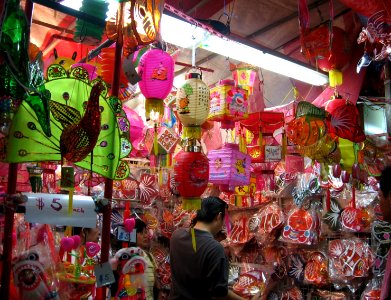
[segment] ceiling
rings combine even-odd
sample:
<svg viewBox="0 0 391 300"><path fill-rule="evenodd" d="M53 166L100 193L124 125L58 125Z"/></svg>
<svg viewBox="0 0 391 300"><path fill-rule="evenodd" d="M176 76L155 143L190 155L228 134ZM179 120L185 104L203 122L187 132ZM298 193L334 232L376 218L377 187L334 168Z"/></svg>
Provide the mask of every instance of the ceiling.
<svg viewBox="0 0 391 300"><path fill-rule="evenodd" d="M300 33L298 21L298 0L165 0L166 3L198 20L217 20L225 24L229 21L230 29L230 37L262 46L282 53L293 59L306 62L300 51ZM30 37L30 41L36 44L43 52L46 64L53 60L53 49L56 48L60 56L70 56L73 51L78 51L77 62L95 47L78 44L72 41L73 34L75 27L75 18L36 3L51 2L47 0L35 0ZM264 99L266 107L274 107L288 102L294 99L292 89L293 85L297 86L302 97L308 100L312 100L323 91L323 87L312 87L308 85L293 81L286 77L261 69L259 73L263 81ZM209 85L213 85L221 79L230 77L229 63L239 63L200 49L196 53L196 65L204 69L204 81ZM343 4L350 0L333 0L334 25L346 30L347 36L353 48L357 47L356 38L361 29L363 17L358 15L351 9ZM330 20L330 0L307 0L311 29ZM182 49L177 61L186 64L191 64L191 49ZM176 65L176 75L184 74L190 68ZM136 106L136 102L131 100L127 105ZM383 0L379 2L390 2L390 0ZM23 5L26 0L21 0ZM350 63L356 65L356 61Z"/></svg>

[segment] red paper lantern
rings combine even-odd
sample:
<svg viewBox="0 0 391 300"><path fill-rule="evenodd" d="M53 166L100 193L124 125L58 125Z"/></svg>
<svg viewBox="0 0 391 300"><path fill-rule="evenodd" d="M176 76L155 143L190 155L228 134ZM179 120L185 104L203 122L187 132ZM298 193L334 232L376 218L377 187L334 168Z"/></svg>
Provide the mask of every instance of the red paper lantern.
<svg viewBox="0 0 391 300"><path fill-rule="evenodd" d="M168 53L160 49L152 49L148 51L141 57L138 69L138 73L141 79L139 85L141 92L146 98L145 108L147 121L149 119L149 115L152 109L157 112L162 116L164 112L163 100L168 96L172 89L174 76L174 61Z"/></svg>
<svg viewBox="0 0 391 300"><path fill-rule="evenodd" d="M316 58L319 68L327 72L333 69L341 69L348 63L350 58L348 46L345 37L345 31L339 27L333 26L332 31L331 48L330 45L330 31L328 26L324 25L312 30L307 34L305 34L302 40L302 44L303 52L307 59L311 59Z"/></svg>
<svg viewBox="0 0 391 300"><path fill-rule="evenodd" d="M200 151L196 152L181 151L175 156L174 175L178 191L183 198L183 208L188 209L199 209L201 204L200 197L207 187L209 176L209 162L207 157Z"/></svg>

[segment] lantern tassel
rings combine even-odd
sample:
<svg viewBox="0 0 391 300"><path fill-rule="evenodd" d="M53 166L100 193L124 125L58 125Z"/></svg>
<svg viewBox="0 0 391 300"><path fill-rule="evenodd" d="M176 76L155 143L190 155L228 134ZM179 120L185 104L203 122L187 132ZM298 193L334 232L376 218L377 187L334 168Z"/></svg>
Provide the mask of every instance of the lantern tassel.
<svg viewBox="0 0 391 300"><path fill-rule="evenodd" d="M183 197L182 200L182 208L185 210L191 211L192 210L197 210L201 208L201 199L198 197L192 197L187 198Z"/></svg>
<svg viewBox="0 0 391 300"><path fill-rule="evenodd" d="M192 126L188 127L183 127L182 135L182 139L200 139L201 137L201 127L199 126Z"/></svg>
<svg viewBox="0 0 391 300"><path fill-rule="evenodd" d="M331 87L335 87L341 85L342 85L343 81L343 76L341 71L334 69L329 71L329 79L330 85Z"/></svg>
<svg viewBox="0 0 391 300"><path fill-rule="evenodd" d="M157 156L158 154L158 137L157 128L157 124L155 124L154 129L154 139L153 143L154 155Z"/></svg>
<svg viewBox="0 0 391 300"><path fill-rule="evenodd" d="M159 116L163 116L164 114L164 107L163 102L161 99L153 98L147 98L145 102L145 111L146 119L149 120L150 120L151 116L150 115L153 109L154 112L159 114Z"/></svg>
<svg viewBox="0 0 391 300"><path fill-rule="evenodd" d="M287 152L287 139L285 131L284 131L282 135L282 160L285 161L285 159Z"/></svg>

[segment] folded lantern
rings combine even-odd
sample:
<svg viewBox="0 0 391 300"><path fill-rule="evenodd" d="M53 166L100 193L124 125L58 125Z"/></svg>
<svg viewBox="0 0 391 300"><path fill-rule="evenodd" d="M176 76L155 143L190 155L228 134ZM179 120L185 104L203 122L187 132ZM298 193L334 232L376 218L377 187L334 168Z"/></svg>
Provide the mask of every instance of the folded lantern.
<svg viewBox="0 0 391 300"><path fill-rule="evenodd" d="M208 120L213 121L220 121L223 129L233 128L235 124L234 122L240 120L245 119L248 115L247 111L248 105L248 94L247 90L241 88L236 86L234 80L221 80L218 85L210 90L210 108L208 118Z"/></svg>

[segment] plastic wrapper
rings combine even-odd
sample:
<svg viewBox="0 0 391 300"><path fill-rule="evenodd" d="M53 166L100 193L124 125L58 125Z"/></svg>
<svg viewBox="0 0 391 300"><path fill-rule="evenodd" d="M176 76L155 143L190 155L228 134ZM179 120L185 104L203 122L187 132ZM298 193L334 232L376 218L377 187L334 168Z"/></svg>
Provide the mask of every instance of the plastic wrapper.
<svg viewBox="0 0 391 300"><path fill-rule="evenodd" d="M295 188L293 189L292 194L294 202L298 207L307 206L306 200L307 202L311 197L315 196L320 195L321 191L318 177L313 173L302 173L297 176L297 183Z"/></svg>
<svg viewBox="0 0 391 300"><path fill-rule="evenodd" d="M303 295L301 291L298 287L294 286L295 287L292 287L283 291L279 299L284 300L304 300Z"/></svg>
<svg viewBox="0 0 391 300"><path fill-rule="evenodd" d="M271 276L272 280L278 281L285 277L287 274L287 269L285 261L285 259L287 255L287 251L285 247L279 246L281 247L275 246L272 246L263 248L262 253L264 257L265 263L269 268L269 272Z"/></svg>
<svg viewBox="0 0 391 300"><path fill-rule="evenodd" d="M304 279L305 283L314 285L321 286L328 284L329 280L328 271L328 261L326 256L322 252L316 251L311 253L310 253L304 269Z"/></svg>
<svg viewBox="0 0 391 300"><path fill-rule="evenodd" d="M357 238L352 238L350 239L336 239L329 242L328 246L329 266L330 278L333 283L347 283L354 279L367 277L374 262L374 255L371 249L367 243Z"/></svg>
<svg viewBox="0 0 391 300"><path fill-rule="evenodd" d="M362 294L361 295L360 300L380 300L381 290L382 282L379 278L375 278L371 280L370 280L366 286Z"/></svg>
<svg viewBox="0 0 391 300"><path fill-rule="evenodd" d="M248 223L251 217L251 212L244 210L239 210L237 211L230 211L229 213L230 221L230 225L227 229L228 236L226 241L229 246L230 250L237 256L244 246L254 235L250 234Z"/></svg>
<svg viewBox="0 0 391 300"><path fill-rule="evenodd" d="M16 290L17 299L27 299L36 300L55 298L59 293L60 286L57 278L57 274L59 266L55 253L53 236L48 225L39 225L31 230L30 242L30 247L25 251L19 252L13 260L12 265L13 282L12 283Z"/></svg>
<svg viewBox="0 0 391 300"><path fill-rule="evenodd" d="M323 290L317 289L319 290L314 291L313 296L315 299L324 300L346 300L351 299L345 292L335 291Z"/></svg>
<svg viewBox="0 0 391 300"><path fill-rule="evenodd" d="M372 270L373 274L377 276L384 275L385 270L390 247L391 247L391 224L387 222L381 221L374 221L371 226L372 240L372 245L374 250L375 260Z"/></svg>
<svg viewBox="0 0 391 300"><path fill-rule="evenodd" d="M289 277L293 278L296 283L301 284L304 282L304 270L306 262L304 255L300 252L296 253L292 253L292 254L288 256L288 269L287 273Z"/></svg>
<svg viewBox="0 0 391 300"><path fill-rule="evenodd" d="M261 265L253 264L238 264L236 269L237 271L237 278L235 282L232 287L233 291L237 294L245 298L249 299L253 296L259 293L263 293L265 290L267 282L269 277L267 273L263 270Z"/></svg>
<svg viewBox="0 0 391 300"><path fill-rule="evenodd" d="M317 243L319 235L320 229L320 222L319 217L316 212L314 208L309 209L311 210L306 210L298 208L293 208L288 214L280 239L284 242L298 244L312 245Z"/></svg>
<svg viewBox="0 0 391 300"><path fill-rule="evenodd" d="M169 260L169 250L163 246L161 245L157 245L151 249L151 253L155 259L156 263L156 273L157 277L158 285L162 290L170 290L171 284L171 270Z"/></svg>
<svg viewBox="0 0 391 300"><path fill-rule="evenodd" d="M366 208L347 207L341 211L341 218L342 228L344 231L359 232L369 232L370 228L372 217L368 209Z"/></svg>
<svg viewBox="0 0 391 300"><path fill-rule="evenodd" d="M250 234L254 235L259 245L263 245L272 242L275 238L276 232L281 228L285 220L284 215L279 205L275 203L270 203L262 208L249 219L248 225Z"/></svg>

